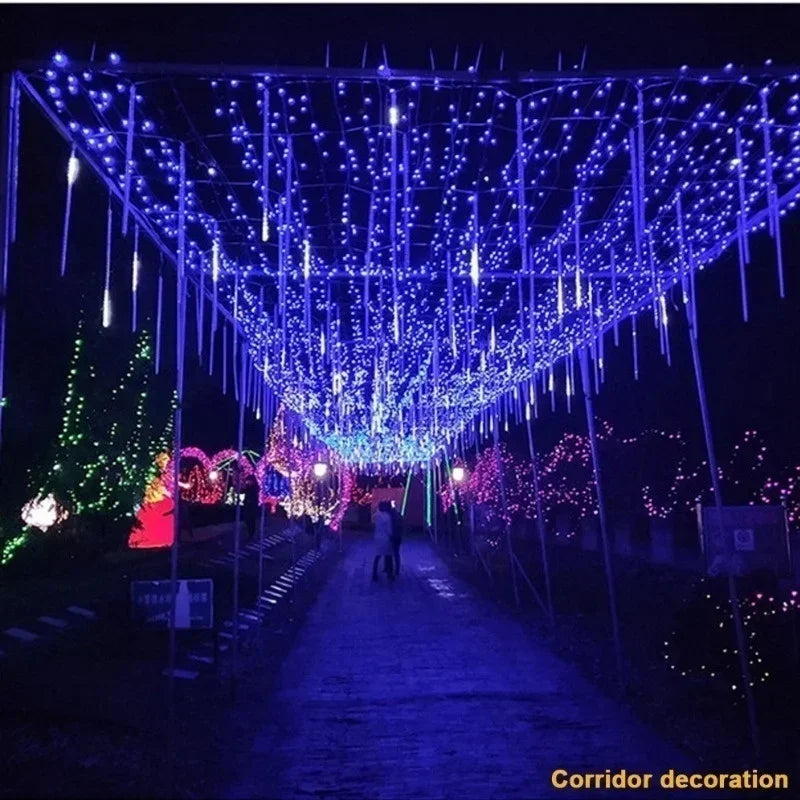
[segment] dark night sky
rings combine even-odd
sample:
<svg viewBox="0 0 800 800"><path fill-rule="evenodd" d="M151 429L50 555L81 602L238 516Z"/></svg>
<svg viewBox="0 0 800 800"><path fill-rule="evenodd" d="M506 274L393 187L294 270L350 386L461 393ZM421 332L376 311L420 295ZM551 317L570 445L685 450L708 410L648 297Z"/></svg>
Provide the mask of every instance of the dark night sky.
<svg viewBox="0 0 800 800"><path fill-rule="evenodd" d="M798 61L796 41L800 11L794 6L452 5L413 6L342 5L338 6L4 6L0 9L4 70L25 58L48 58L58 48L77 59L89 57L95 44L99 59L113 49L130 61L322 65L329 41L333 66L359 66L365 41L369 46L367 64L377 64L383 43L391 66L428 68L430 47L439 66L451 68L457 44L461 67L473 62L479 45L484 44L481 65L496 70L502 49L507 69L554 69L561 50L565 70L580 61L585 46L589 69L696 66L757 65L771 57L777 65ZM28 103L23 110L20 238L13 255L9 304L8 451L3 454L4 485L9 487L8 469L18 472L57 432L64 378L81 297L99 315L103 251L104 195L97 185L81 181L76 189L74 263L65 283L57 278L63 201L63 174L67 147ZM773 243L765 236L755 237L750 271L751 321L746 326L741 320L735 252L730 253L699 279L701 342L717 435L722 447L750 426L763 431L780 461L797 462L799 437L795 425L799 368L797 359L800 231L796 217L784 227L787 299L778 300ZM699 442L699 425L687 340L678 313L672 313L672 368L661 358L652 324L640 324L641 380L633 383L627 325L618 354L610 347L606 383L598 402L598 413L628 432L650 425L682 428ZM233 444L236 434L236 405L194 366L188 377L187 440L211 450ZM552 442L565 427L581 430L584 426L581 403L573 414L545 412L538 427L544 443ZM250 430L250 445L258 447L258 427ZM149 313L154 301L142 300Z"/></svg>

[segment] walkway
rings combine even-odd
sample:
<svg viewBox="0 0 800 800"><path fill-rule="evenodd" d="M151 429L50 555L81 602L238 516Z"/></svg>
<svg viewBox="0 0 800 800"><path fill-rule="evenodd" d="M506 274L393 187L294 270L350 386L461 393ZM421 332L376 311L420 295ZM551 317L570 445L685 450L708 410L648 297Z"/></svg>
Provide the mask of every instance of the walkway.
<svg viewBox="0 0 800 800"><path fill-rule="evenodd" d="M320 596L283 667L280 682L255 736L238 784L229 790L229 797L312 798L378 798L478 800L578 795L553 789L549 780L553 768L600 773L607 768L656 773L671 767L685 770L687 763L627 713L579 677L575 670L546 651L523 626L475 597L457 581L425 542L411 541L403 546L403 572L395 584L370 582L371 550L366 543L354 546ZM613 794L595 790L579 796L605 797Z"/></svg>

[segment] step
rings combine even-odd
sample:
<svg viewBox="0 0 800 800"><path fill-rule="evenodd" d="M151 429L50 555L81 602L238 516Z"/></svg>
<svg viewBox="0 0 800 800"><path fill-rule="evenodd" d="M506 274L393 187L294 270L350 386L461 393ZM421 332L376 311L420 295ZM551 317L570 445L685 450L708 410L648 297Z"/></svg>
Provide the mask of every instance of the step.
<svg viewBox="0 0 800 800"><path fill-rule="evenodd" d="M171 670L167 668L162 671L162 675L167 676L171 675L176 678L187 680L193 680L197 678L199 674L199 672L191 670L177 669Z"/></svg>
<svg viewBox="0 0 800 800"><path fill-rule="evenodd" d="M249 626L245 624L240 622L238 628L241 632L242 630L246 631L249 630ZM231 620L227 620L222 624L227 628L232 628L233 624Z"/></svg>
<svg viewBox="0 0 800 800"><path fill-rule="evenodd" d="M73 605L68 607L66 610L75 615L81 616L88 619L96 619L96 613L88 609Z"/></svg>
<svg viewBox="0 0 800 800"><path fill-rule="evenodd" d="M38 621L55 628L63 629L68 627L68 623L61 619L49 616L42 616L38 618Z"/></svg>
<svg viewBox="0 0 800 800"><path fill-rule="evenodd" d="M39 638L39 635L18 627L12 627L3 631L5 635L26 642L32 642Z"/></svg>

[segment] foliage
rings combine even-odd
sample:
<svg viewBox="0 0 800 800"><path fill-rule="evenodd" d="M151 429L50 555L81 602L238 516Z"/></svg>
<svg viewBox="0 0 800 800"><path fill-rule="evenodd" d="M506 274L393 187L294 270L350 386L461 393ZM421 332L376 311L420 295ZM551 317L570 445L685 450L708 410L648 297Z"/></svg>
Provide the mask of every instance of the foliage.
<svg viewBox="0 0 800 800"><path fill-rule="evenodd" d="M167 445L171 427L171 415L164 425L152 391L154 379L149 333L143 331L136 340L124 373L120 375L114 366L124 362L119 358L122 347L119 341L99 333L91 342L82 323L78 330L68 371L61 429L45 460L37 481L30 486L32 496L53 495L69 512L69 519L38 538L52 540L54 533L86 554L115 547L124 541L131 517L141 502L146 489L156 481L159 473L156 457Z"/></svg>

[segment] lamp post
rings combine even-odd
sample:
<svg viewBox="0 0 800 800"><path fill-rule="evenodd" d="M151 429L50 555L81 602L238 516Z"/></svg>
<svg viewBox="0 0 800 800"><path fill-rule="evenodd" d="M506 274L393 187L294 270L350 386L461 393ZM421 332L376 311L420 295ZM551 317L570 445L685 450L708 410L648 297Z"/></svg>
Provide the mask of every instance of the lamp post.
<svg viewBox="0 0 800 800"><path fill-rule="evenodd" d="M317 481L316 488L316 498L318 510L320 511L318 519L315 526L315 547L318 551L320 547L322 522L321 505L322 482L326 480L329 472L329 464L324 461L316 461L313 466L313 474ZM341 532L340 534L340 551L341 549Z"/></svg>
<svg viewBox="0 0 800 800"><path fill-rule="evenodd" d="M457 464L451 471L451 478L454 484L455 492L460 494L459 490L465 483L468 477L466 468ZM470 501L465 501L463 495L461 495L462 501L462 506L468 506L469 512L469 549L472 550L471 544L474 526L474 510L473 505Z"/></svg>

